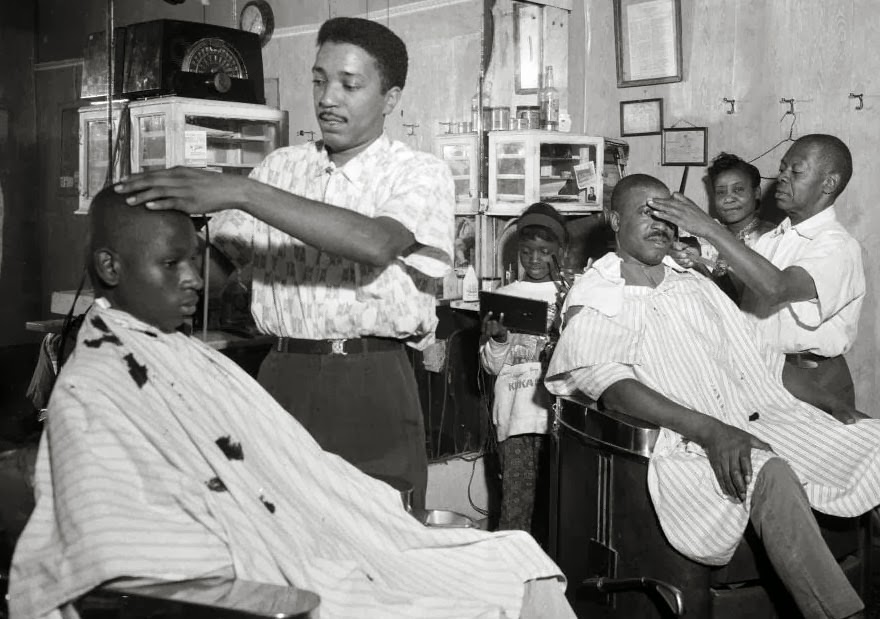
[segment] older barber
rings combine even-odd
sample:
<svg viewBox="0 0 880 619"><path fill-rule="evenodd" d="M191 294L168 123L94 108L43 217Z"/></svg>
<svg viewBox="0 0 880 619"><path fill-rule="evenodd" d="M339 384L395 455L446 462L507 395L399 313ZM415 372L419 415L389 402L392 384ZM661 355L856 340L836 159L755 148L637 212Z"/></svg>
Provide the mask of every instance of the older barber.
<svg viewBox="0 0 880 619"><path fill-rule="evenodd" d="M324 138L320 142L279 149L267 157L248 179L181 168L134 176L117 185L117 191L135 194L128 202L158 209L175 208L191 213L222 211L211 223L212 240L235 264L254 264L252 314L261 332L279 336L277 345L263 363L258 377L263 386L309 430L323 448L338 454L371 475L406 479L414 488L413 507L423 507L427 475L425 433L416 382L404 346L422 349L431 342L436 324L434 293L436 282L450 268L453 249L454 189L447 165L431 155L413 151L384 134L384 119L397 106L407 74L407 48L401 39L384 26L364 19L337 18L324 22L318 34L318 52L312 69L315 112Z"/></svg>
<svg viewBox="0 0 880 619"><path fill-rule="evenodd" d="M851 348L856 338L858 321L865 292L865 282L860 245L837 220L835 202L852 176L852 159L848 147L835 136L815 134L799 138L782 158L775 193L777 205L789 215L777 228L758 239L750 250L683 195L676 194L670 199L654 199L650 204L655 214L712 243L746 287L740 308L756 320L759 332L778 350L786 354L785 373L803 384L816 383L835 397L828 403L812 402L827 411L846 416L855 405L853 381L843 354ZM811 401L807 395L796 393L803 399ZM680 264L690 266L685 258Z"/></svg>

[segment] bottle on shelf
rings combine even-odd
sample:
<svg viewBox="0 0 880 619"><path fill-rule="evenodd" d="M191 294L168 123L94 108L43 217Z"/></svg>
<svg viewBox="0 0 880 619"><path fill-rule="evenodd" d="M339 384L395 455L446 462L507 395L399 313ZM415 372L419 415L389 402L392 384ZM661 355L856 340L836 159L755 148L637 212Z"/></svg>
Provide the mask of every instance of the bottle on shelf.
<svg viewBox="0 0 880 619"><path fill-rule="evenodd" d="M471 114L472 130L476 131L480 129L479 125L481 109L483 122L482 130L486 131L490 128L491 118L487 118L487 114L492 113L489 111L491 100L491 81L483 81L481 90L478 81L478 88L471 100Z"/></svg>
<svg viewBox="0 0 880 619"><path fill-rule="evenodd" d="M473 263L470 263L463 279L462 301L468 302L479 301L479 283Z"/></svg>
<svg viewBox="0 0 880 619"><path fill-rule="evenodd" d="M546 67L542 87L540 91L539 98L541 114L542 129L557 130L559 123L559 93L553 85L553 67L551 65Z"/></svg>

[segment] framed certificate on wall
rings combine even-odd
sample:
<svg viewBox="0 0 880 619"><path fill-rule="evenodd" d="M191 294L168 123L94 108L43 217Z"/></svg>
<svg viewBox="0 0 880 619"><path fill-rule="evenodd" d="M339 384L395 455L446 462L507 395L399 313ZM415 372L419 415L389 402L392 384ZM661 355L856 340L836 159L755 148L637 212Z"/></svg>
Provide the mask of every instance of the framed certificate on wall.
<svg viewBox="0 0 880 619"><path fill-rule="evenodd" d="M663 124L663 98L655 98L620 102L620 135L624 137L631 136L660 135Z"/></svg>
<svg viewBox="0 0 880 619"><path fill-rule="evenodd" d="M682 50L680 0L613 0L618 87L630 87L682 81Z"/></svg>
<svg viewBox="0 0 880 619"><path fill-rule="evenodd" d="M668 166L678 165L683 166L704 166L708 164L707 153L708 136L706 127L684 127L678 128L662 129L662 155L661 164Z"/></svg>

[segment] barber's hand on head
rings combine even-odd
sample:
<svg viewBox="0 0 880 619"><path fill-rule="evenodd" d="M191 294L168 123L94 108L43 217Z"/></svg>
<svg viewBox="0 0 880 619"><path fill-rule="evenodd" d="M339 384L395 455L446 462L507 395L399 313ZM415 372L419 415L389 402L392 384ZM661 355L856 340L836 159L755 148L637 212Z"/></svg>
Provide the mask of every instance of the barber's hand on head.
<svg viewBox="0 0 880 619"><path fill-rule="evenodd" d="M771 446L746 431L716 420L710 429L702 444L724 495L740 501L745 501L748 486L752 477L752 469L750 455L753 448L772 451Z"/></svg>
<svg viewBox="0 0 880 619"><path fill-rule="evenodd" d="M133 175L117 183L114 188L117 193L128 194L127 201L130 205L145 205L148 209L164 210L171 209L178 210L191 214L204 214L235 207L242 202L248 180L236 175L229 175L181 166L177 166L169 169L152 171Z"/></svg>
<svg viewBox="0 0 880 619"><path fill-rule="evenodd" d="M696 204L681 193L675 192L670 199L653 198L648 201L648 206L652 208L656 217L665 220L694 235L702 237L708 236L719 224L714 220Z"/></svg>
<svg viewBox="0 0 880 619"><path fill-rule="evenodd" d="M503 325L504 314L502 312L496 320L493 316L493 314L490 310L483 318L482 323L482 332L484 336L489 337L500 343L503 343L507 341L508 332L507 328Z"/></svg>

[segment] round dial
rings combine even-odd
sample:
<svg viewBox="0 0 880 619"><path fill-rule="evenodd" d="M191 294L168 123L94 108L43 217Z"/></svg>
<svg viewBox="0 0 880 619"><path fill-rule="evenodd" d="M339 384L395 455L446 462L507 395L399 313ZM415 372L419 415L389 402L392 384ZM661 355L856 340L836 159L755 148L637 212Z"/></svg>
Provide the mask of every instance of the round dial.
<svg viewBox="0 0 880 619"><path fill-rule="evenodd" d="M243 8L240 14L240 21L239 25L241 30L254 33L259 35L261 43L264 46L271 38L274 31L274 15L271 7L266 0L250 0Z"/></svg>
<svg viewBox="0 0 880 619"><path fill-rule="evenodd" d="M188 72L210 74L222 73L231 77L243 79L247 79L247 71L243 58L235 48L227 42L218 38L204 38L195 42L187 51L182 61L181 69Z"/></svg>

